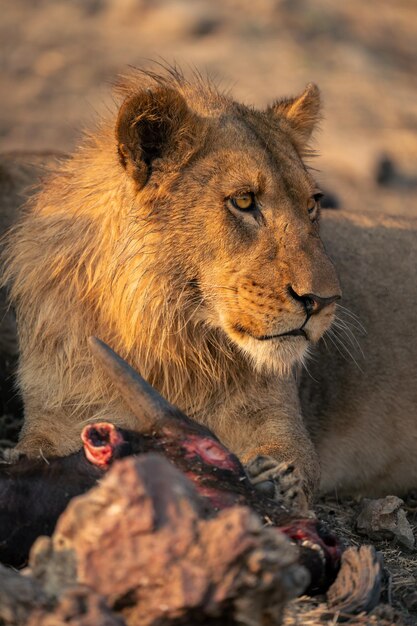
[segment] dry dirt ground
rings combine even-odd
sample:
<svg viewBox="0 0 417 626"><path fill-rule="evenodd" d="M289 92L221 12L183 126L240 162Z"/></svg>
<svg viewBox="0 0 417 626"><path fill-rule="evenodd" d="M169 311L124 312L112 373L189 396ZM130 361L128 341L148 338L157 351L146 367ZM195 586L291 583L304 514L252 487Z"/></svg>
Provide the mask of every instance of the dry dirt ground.
<svg viewBox="0 0 417 626"><path fill-rule="evenodd" d="M320 183L347 209L363 211L375 210L417 216L417 3L413 0L348 0L314 0L71 0L0 0L0 55L1 71L0 150L69 150L78 143L80 129L91 124L97 114L112 106L111 81L129 65L147 65L147 59L164 59L187 68L194 66L215 76L241 100L261 106L279 96L294 94L310 81L317 82L323 93L325 116L317 140L321 156L314 161ZM378 546L385 555L388 570L383 597L395 611L359 619L358 623L417 623L417 561L387 542ZM319 514L354 543L362 541L353 531L357 503L326 500L319 505ZM296 612L288 613L288 624L315 624L322 609L312 610L311 604L301 601ZM408 505L410 522L416 522L414 503ZM13 426L0 437L15 437ZM300 607L310 612L300 616Z"/></svg>

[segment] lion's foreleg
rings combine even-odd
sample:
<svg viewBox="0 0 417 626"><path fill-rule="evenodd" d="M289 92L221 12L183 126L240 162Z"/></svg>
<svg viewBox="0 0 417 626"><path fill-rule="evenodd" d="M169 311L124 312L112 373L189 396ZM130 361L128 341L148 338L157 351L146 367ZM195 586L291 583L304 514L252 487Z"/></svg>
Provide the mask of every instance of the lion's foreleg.
<svg viewBox="0 0 417 626"><path fill-rule="evenodd" d="M295 381L289 380L275 381L266 381L262 387L249 385L246 390L225 403L220 414L210 425L219 437L245 464L250 478L260 489L268 492L275 497L300 510L308 508L317 490L320 480L320 468L317 453L308 433L302 418Z"/></svg>

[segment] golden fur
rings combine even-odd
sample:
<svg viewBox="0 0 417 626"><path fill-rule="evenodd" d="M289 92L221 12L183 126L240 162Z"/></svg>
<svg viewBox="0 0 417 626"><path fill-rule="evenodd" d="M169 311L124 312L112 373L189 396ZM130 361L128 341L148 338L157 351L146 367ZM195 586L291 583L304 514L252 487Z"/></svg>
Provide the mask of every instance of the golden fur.
<svg viewBox="0 0 417 626"><path fill-rule="evenodd" d="M309 216L310 200L318 189L302 159L309 154L308 141L319 116L319 91L312 85L299 97L278 102L263 112L239 104L198 77L190 83L173 71L165 76L139 72L118 88L123 100L117 119L105 122L86 139L79 150L50 176L8 238L5 277L17 315L21 353L18 379L25 403L25 423L19 447L29 454L68 453L79 447L79 431L86 421L106 418L135 429L135 421L90 356L86 337L96 334L122 355L168 398L198 420L208 424L245 462L258 454L269 454L280 462L295 462L303 477L307 492L316 487L320 477L315 450L303 420L293 369L331 326L336 308L334 302L315 312L306 321L306 309L298 297L310 294L329 299L340 294L337 276L320 240L315 208ZM332 427L315 428L320 410L311 399L311 381L304 383L301 396L308 399L307 420L316 445L325 459L324 489L333 489L331 455L321 436ZM231 196L252 192L261 206L258 215L240 213L231 203ZM303 324L308 336L265 337L300 328ZM343 424L351 419L340 406ZM377 468L366 476L371 484ZM332 413L330 401L325 411Z"/></svg>
<svg viewBox="0 0 417 626"><path fill-rule="evenodd" d="M240 397L244 407L256 401L248 395L250 379L266 389L271 386L271 375L289 376L293 364L303 358L311 342L317 341L332 321L334 304L310 317L305 326L309 339L299 336L263 340L263 336L280 334L300 328L307 320L304 305L289 293L314 294L324 298L340 293L335 272L320 242L314 206L313 219L307 211L317 187L301 159L319 113L318 88L310 85L300 97L278 102L263 113L239 104L198 78L192 84L173 71L164 77L141 73L119 88L124 99L116 122L105 123L85 141L80 150L49 179L9 238L5 275L17 316L21 354L18 380L25 404L25 423L19 448L29 453L68 453L79 445L79 430L86 420L108 418L129 427L135 426L99 369L95 369L85 340L92 334L100 336L132 364L167 397L194 417L209 424L245 458L255 455L259 446L282 447L272 423L250 441L240 445L235 435L236 425L222 410L230 399ZM252 192L263 207L255 216L234 210L227 197ZM267 405L273 400L267 392Z"/></svg>

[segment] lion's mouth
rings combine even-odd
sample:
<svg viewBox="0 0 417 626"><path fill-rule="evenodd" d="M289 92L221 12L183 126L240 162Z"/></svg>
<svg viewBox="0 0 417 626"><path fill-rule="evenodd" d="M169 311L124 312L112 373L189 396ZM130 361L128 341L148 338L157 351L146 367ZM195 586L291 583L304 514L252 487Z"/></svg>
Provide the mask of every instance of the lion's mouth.
<svg viewBox="0 0 417 626"><path fill-rule="evenodd" d="M303 328L299 328L277 334L257 336L250 331L240 325L236 325L235 328L236 331L246 334L255 339L259 341L265 341L278 338L291 337L302 337L307 340L308 340L307 334Z"/></svg>

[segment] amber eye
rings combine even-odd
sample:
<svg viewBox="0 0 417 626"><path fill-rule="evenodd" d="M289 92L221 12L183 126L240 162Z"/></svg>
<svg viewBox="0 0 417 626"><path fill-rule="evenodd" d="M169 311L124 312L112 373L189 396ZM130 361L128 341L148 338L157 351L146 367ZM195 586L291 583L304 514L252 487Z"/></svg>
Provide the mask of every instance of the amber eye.
<svg viewBox="0 0 417 626"><path fill-rule="evenodd" d="M255 198L253 193L245 193L240 195L231 197L230 200L233 206L238 209L244 211L248 211L256 209Z"/></svg>
<svg viewBox="0 0 417 626"><path fill-rule="evenodd" d="M316 192L310 199L308 207L308 212L311 217L315 217L315 214L319 211L320 205L320 200L323 196L324 195L320 192Z"/></svg>

